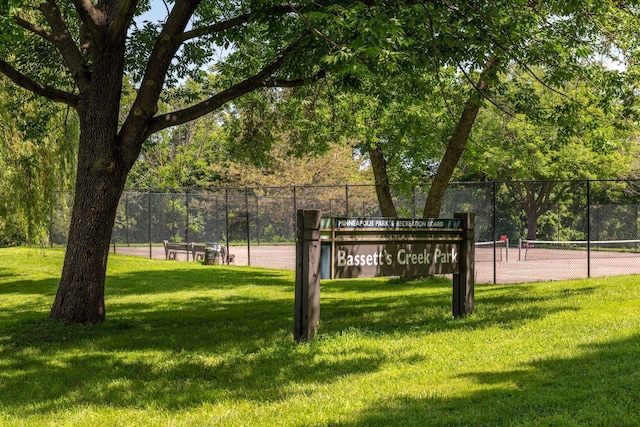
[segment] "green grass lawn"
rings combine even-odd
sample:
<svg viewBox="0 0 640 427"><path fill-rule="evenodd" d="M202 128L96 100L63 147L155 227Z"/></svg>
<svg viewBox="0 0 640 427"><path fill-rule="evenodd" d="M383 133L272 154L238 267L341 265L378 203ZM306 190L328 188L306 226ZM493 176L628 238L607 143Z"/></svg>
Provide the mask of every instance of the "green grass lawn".
<svg viewBox="0 0 640 427"><path fill-rule="evenodd" d="M325 281L321 286L321 319L318 340L303 344L293 343L294 272L242 267L204 266L198 263L172 262L111 255L106 288L107 320L103 325L66 327L46 320L55 293L62 263L62 250L0 249L0 426L330 426L496 426L640 426L640 276L520 285L476 286L476 313L464 319L451 318L451 282L441 279L411 282L383 279Z"/></svg>

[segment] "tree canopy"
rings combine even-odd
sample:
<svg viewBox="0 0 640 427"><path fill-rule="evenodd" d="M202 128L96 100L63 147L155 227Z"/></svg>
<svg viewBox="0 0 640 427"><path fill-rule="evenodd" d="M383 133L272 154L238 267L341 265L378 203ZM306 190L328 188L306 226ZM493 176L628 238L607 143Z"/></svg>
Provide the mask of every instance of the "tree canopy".
<svg viewBox="0 0 640 427"><path fill-rule="evenodd" d="M461 163L460 177L464 179L499 180L512 180L508 187L526 215L527 229L527 239L535 239L539 218L559 203L568 201L574 192L569 191L577 180L626 178L633 173L634 162L638 155L633 116L626 113L622 102L604 107L600 103L601 99L588 90L583 82L568 82L560 93L544 89L539 82L531 82L525 86L518 82L502 94L502 110L493 105L483 111L471 136L471 143L468 151ZM508 107L511 111L520 102L527 102L527 108L521 109L522 113L503 111Z"/></svg>

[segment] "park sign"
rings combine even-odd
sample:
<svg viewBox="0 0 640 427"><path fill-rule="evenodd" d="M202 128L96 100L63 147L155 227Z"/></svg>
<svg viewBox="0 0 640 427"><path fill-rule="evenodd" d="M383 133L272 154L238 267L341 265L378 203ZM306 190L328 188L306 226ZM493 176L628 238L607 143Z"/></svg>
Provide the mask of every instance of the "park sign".
<svg viewBox="0 0 640 427"><path fill-rule="evenodd" d="M473 313L474 301L474 227L475 215L468 213L455 214L453 218L421 219L373 218L322 218L319 210L298 210L297 215L296 276L294 326L294 340L299 341L313 339L319 322L320 294L320 279L358 278L385 276L397 276L407 278L423 277L438 274L451 274L453 289L452 305L454 318Z"/></svg>

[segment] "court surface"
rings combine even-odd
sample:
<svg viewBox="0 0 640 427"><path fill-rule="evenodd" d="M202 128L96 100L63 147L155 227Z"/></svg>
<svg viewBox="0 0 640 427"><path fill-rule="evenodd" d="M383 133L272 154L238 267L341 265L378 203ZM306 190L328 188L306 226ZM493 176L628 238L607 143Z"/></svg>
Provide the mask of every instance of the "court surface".
<svg viewBox="0 0 640 427"><path fill-rule="evenodd" d="M604 251L591 251L590 261L586 251L548 249L536 249L527 253L527 259L524 258L524 251L520 254L517 248L510 248L508 256L503 248L496 251L498 260L495 264L495 283L500 284L533 282L585 278L588 278L588 265L590 264L591 277L599 277L635 274L640 274L640 253L634 252L625 253ZM278 269L295 270L295 246L259 246L230 246L230 253L235 255L235 265ZM477 248L476 253L475 275L477 284L494 283L493 248ZM115 252L120 254L150 257L150 247L146 247L116 247ZM151 248L151 256L156 259L165 259L164 247L160 246ZM178 261L166 261L171 262L186 261L186 254L177 254Z"/></svg>

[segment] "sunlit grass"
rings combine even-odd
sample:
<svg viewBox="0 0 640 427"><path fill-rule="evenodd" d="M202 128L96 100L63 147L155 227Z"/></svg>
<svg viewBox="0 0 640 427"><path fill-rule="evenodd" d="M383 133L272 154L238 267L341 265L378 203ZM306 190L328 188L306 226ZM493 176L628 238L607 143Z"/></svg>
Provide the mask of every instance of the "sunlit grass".
<svg viewBox="0 0 640 427"><path fill-rule="evenodd" d="M640 289L638 276L519 285L476 286L476 313L464 319L451 318L451 283L443 279L409 282L392 279L323 281L321 295L321 322L318 339L305 345L293 343L294 272L242 267L224 267L111 255L106 289L107 321L99 326L63 326L46 320L55 293L62 263L62 250L0 249L0 425L98 425L191 426L198 425L263 426L481 425L638 425L640 410Z"/></svg>

